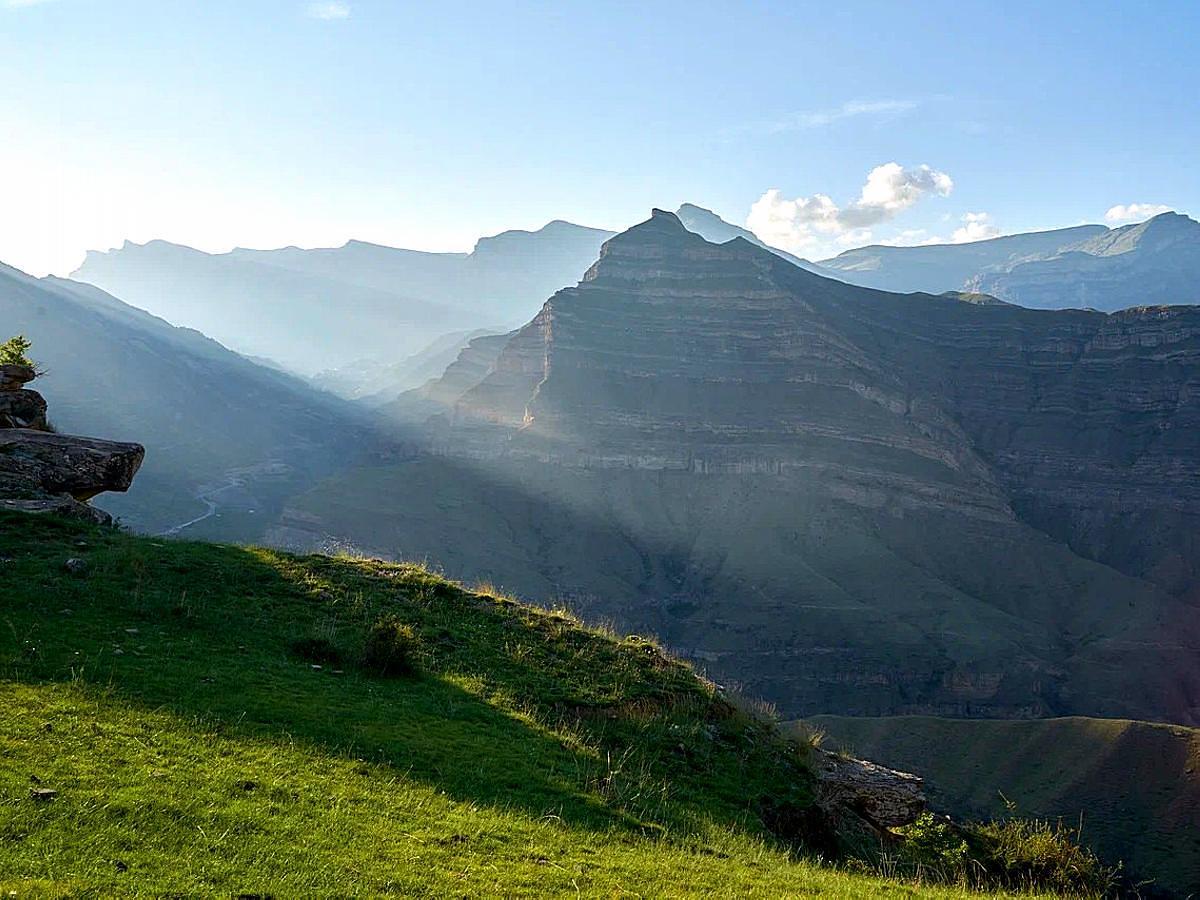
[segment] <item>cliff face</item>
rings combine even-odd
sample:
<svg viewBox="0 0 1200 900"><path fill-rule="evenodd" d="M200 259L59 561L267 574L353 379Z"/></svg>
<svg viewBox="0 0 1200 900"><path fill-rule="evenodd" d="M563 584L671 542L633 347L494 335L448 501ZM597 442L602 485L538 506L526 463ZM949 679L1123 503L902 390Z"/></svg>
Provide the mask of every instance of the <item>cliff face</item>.
<svg viewBox="0 0 1200 900"><path fill-rule="evenodd" d="M656 212L652 219L612 239L579 285L559 292L505 345L489 375L460 395L451 424L432 433L434 456L414 462L407 474L377 474L372 496L387 494L390 477L404 486L403 508L374 509L368 533L338 502L356 489L345 481L304 501L341 535L366 538L371 549L440 560L453 574L490 578L531 595L564 598L587 614L656 633L721 678L736 680L795 714L821 712L1020 716L1073 712L1195 721L1200 715L1199 633L1194 621L1195 474L1200 447L1186 436L1199 413L1197 310L1152 310L1112 316L1083 312L1047 313L945 297L886 294L818 277L740 239L716 246L684 230L673 214Z"/></svg>

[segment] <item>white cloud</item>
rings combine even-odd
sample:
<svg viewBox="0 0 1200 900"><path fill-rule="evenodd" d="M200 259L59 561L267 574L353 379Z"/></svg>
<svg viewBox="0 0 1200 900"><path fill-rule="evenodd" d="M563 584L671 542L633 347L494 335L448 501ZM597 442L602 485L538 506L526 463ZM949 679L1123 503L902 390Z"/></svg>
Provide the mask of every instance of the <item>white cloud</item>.
<svg viewBox="0 0 1200 900"><path fill-rule="evenodd" d="M311 18L322 20L341 20L348 19L351 14L351 8L349 3L338 0L331 2L314 2L307 5L306 15Z"/></svg>
<svg viewBox="0 0 1200 900"><path fill-rule="evenodd" d="M888 99L872 101L855 100L849 101L836 108L799 113L776 122L773 130L781 131L799 128L814 128L827 126L846 119L867 116L892 118L919 107L918 101L903 99Z"/></svg>
<svg viewBox="0 0 1200 900"><path fill-rule="evenodd" d="M953 191L953 181L949 175L925 165L907 169L894 161L871 169L858 199L841 208L828 195L820 194L788 200L776 189L767 190L752 206L745 224L766 243L796 252L812 251L831 239L842 246L870 239L869 228L889 220L930 193L946 197Z"/></svg>
<svg viewBox="0 0 1200 900"><path fill-rule="evenodd" d="M990 214L983 212L968 212L959 218L963 225L955 230L949 238L935 234L930 234L928 230L922 228L906 230L878 243L887 246L908 247L966 243L1000 236L1000 229L992 223ZM941 217L941 221L949 221L951 217L947 215Z"/></svg>
<svg viewBox="0 0 1200 900"><path fill-rule="evenodd" d="M999 236L1001 230L990 221L990 215L985 212L968 212L962 217L963 225L955 230L951 237L951 243L965 243L993 238Z"/></svg>
<svg viewBox="0 0 1200 900"><path fill-rule="evenodd" d="M904 247L921 246L946 243L945 239L935 235L931 236L925 228L903 230L890 238L878 242L884 246Z"/></svg>
<svg viewBox="0 0 1200 900"><path fill-rule="evenodd" d="M1122 223L1146 220L1162 213L1172 211L1171 207L1162 204L1140 203L1133 203L1126 205L1116 205L1106 211L1105 220L1111 223Z"/></svg>

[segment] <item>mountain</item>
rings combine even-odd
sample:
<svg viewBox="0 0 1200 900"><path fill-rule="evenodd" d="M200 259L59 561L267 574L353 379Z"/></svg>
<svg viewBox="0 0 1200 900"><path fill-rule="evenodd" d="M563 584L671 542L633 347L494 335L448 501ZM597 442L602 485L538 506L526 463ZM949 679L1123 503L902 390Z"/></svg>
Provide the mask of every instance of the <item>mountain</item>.
<svg viewBox="0 0 1200 900"><path fill-rule="evenodd" d="M846 251L819 264L823 274L852 284L900 293L909 292L937 293L962 289L991 293L973 280L982 270L1007 264L1026 257L1052 254L1081 241L1106 235L1110 229L1100 225L1084 225L1070 228L1013 235L966 243L905 247L873 245ZM1047 308L1058 308L1073 304L1061 303Z"/></svg>
<svg viewBox="0 0 1200 900"><path fill-rule="evenodd" d="M1177 726L1108 719L1067 718L1032 721L974 721L910 717L863 719L829 716L809 722L827 733L827 741L894 766L919 765L929 780L932 805L966 818L1003 817L1010 802L1018 815L1082 824L1082 840L1107 860L1121 860L1132 881L1146 884L1139 895L1188 897L1200 894L1200 803L1200 731Z"/></svg>
<svg viewBox="0 0 1200 900"><path fill-rule="evenodd" d="M1186 307L1125 312L1043 311L936 296L877 292L816 276L741 238L715 245L686 230L674 214L656 211L651 219L611 239L578 285L558 292L507 341L481 379L477 368L442 400L452 411L429 418L424 452L394 463L346 471L292 501L271 538L300 548L346 543L372 553L436 562L456 577L487 580L662 639L721 679L740 683L793 717L818 713L1020 717L1073 714L1200 722L1197 546L1200 542L1200 388L1200 309Z"/></svg>
<svg viewBox="0 0 1200 900"><path fill-rule="evenodd" d="M255 538L283 497L348 460L370 445L370 428L345 404L289 375L254 364L197 332L172 326L89 285L53 278L35 279L9 267L0 267L0 318L8 332L25 334L33 343L33 355L45 373L38 383L50 406L52 423L62 431L138 441L146 446L146 458L137 481L126 495L106 495L98 504L139 530L160 531L212 512L214 504L197 496L211 490L224 489L221 532L225 537Z"/></svg>
<svg viewBox="0 0 1200 900"><path fill-rule="evenodd" d="M89 254L73 278L93 284L177 325L195 328L240 353L272 359L293 371L307 376L363 358L389 364L413 354L443 334L496 325L506 330L528 319L545 296L574 279L591 262L609 233L556 220L535 232L511 231L479 240L471 253L426 253L352 241L340 248L305 250L294 247L267 251L239 249L215 255L160 241Z"/></svg>
<svg viewBox="0 0 1200 900"><path fill-rule="evenodd" d="M384 363L370 359L362 359L346 365L317 373L309 379L314 385L348 399L360 401L375 406L393 401L406 391L417 388L429 381L442 375L474 339L490 334L486 329L453 332L440 336L418 352L393 363Z"/></svg>
<svg viewBox="0 0 1200 900"><path fill-rule="evenodd" d="M811 271L821 271L820 266L782 250L768 246L750 231L725 221L710 210L688 203L683 203L675 213L686 229L701 236L711 243L723 243L736 238L741 238L770 251L794 264Z"/></svg>
<svg viewBox="0 0 1200 900"><path fill-rule="evenodd" d="M1038 308L1092 308L1110 312L1128 307L1200 303L1200 222L1169 211L1142 223L1107 231L1064 247L1052 254L997 264L971 278L967 287L1020 305Z"/></svg>
<svg viewBox="0 0 1200 900"><path fill-rule="evenodd" d="M143 538L48 517L0 513L0 585L6 627L0 630L0 791L7 839L0 883L5 896L35 888L50 895L145 896L611 896L781 896L970 898L954 871L937 887L921 848L891 834L886 866L875 859L881 834L921 813L921 779L823 751L793 737L647 640L588 629L572 618L446 582L415 566L343 557L295 557L261 549ZM1100 865L1062 842L1021 844L1032 854L1014 864L999 856L995 828L955 830L973 849L961 862L964 884L988 891L1019 886L1091 894L1107 880Z"/></svg>

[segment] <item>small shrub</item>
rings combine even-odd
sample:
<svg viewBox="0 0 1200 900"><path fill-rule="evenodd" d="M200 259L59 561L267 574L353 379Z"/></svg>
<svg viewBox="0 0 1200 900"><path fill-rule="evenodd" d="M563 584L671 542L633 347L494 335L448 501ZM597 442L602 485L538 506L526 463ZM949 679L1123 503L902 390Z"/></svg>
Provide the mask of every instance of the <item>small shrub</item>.
<svg viewBox="0 0 1200 900"><path fill-rule="evenodd" d="M367 671L382 677L396 677L415 674L416 666L413 658L417 642L412 628L393 616L385 616L372 625L363 648L362 665Z"/></svg>
<svg viewBox="0 0 1200 900"><path fill-rule="evenodd" d="M0 364L19 365L34 367L34 362L27 356L32 343L22 335L16 335L0 345Z"/></svg>
<svg viewBox="0 0 1200 900"><path fill-rule="evenodd" d="M917 820L905 829L904 858L918 871L931 876L938 881L957 882L968 880L971 868L971 858L970 849L960 830L947 821L939 819L929 812L920 814Z"/></svg>
<svg viewBox="0 0 1200 900"><path fill-rule="evenodd" d="M294 640L289 647L294 654L307 661L318 664L335 664L341 662L342 656L339 648L326 638L317 636L311 636Z"/></svg>

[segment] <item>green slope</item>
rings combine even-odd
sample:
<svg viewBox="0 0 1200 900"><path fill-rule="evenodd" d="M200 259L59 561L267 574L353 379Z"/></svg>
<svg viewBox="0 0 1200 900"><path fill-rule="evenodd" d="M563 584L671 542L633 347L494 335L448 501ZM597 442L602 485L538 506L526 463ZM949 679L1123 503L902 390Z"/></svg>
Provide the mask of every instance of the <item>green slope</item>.
<svg viewBox="0 0 1200 900"><path fill-rule="evenodd" d="M567 617L461 589L415 568L347 558L295 557L263 550L138 538L54 519L8 515L0 517L0 894L60 896L271 894L275 896L569 894L605 895L878 896L917 889L802 861L765 828L757 812L766 799L801 811L812 800L804 748L726 702L713 688L646 642L589 631ZM417 674L399 678L374 677L358 663L369 626L385 613L413 628ZM86 572L71 574L63 563L72 556L86 560ZM959 896L957 891L921 888L929 896ZM33 798L40 789L58 792L50 801Z"/></svg>
<svg viewBox="0 0 1200 900"><path fill-rule="evenodd" d="M1021 816L1061 818L1073 825L1082 822L1082 840L1110 861L1121 860L1134 880L1147 880L1180 896L1200 895L1200 729L1124 720L1075 717L1017 721L952 720L929 717L857 718L822 716L807 720L826 732L829 740L882 763L902 768L918 764L927 779L932 806L963 816L993 816L1005 813L1007 799Z"/></svg>

